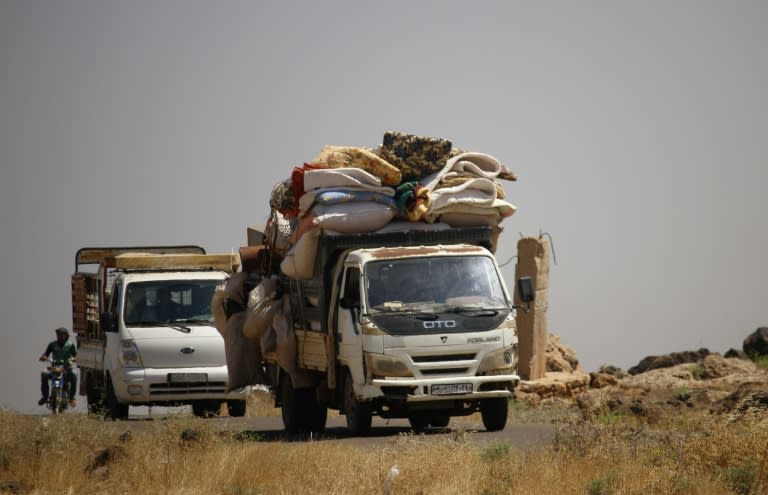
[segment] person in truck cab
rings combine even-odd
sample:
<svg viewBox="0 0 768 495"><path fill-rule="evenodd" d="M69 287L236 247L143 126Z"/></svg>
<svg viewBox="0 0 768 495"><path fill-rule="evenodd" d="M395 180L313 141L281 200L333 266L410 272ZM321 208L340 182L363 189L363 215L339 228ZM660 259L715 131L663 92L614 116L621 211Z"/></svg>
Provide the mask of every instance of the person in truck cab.
<svg viewBox="0 0 768 495"><path fill-rule="evenodd" d="M181 317L181 305L172 300L170 291L166 289L162 289L158 291L157 312L157 319L160 321L167 322L172 321Z"/></svg>
<svg viewBox="0 0 768 495"><path fill-rule="evenodd" d="M75 360L77 355L77 350L75 344L69 340L69 333L66 328L60 327L55 330L56 336L56 340L49 343L45 351L39 358L40 361L46 361L50 358L52 362L61 362L66 364L65 371L66 380L70 387L69 393L70 405L73 408L76 404L75 397L77 390L77 375L73 368L72 364ZM51 374L47 369L41 372L41 386L42 398L38 401L38 405L43 405L47 402L49 393L49 383L51 378Z"/></svg>

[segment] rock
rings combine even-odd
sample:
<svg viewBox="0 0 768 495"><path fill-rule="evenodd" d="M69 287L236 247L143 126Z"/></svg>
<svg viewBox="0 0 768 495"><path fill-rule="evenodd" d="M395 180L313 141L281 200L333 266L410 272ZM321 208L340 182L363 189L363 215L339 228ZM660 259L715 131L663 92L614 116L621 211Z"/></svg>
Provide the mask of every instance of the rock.
<svg viewBox="0 0 768 495"><path fill-rule="evenodd" d="M0 483L0 494L20 494L24 492L20 484L16 482L12 481L8 481Z"/></svg>
<svg viewBox="0 0 768 495"><path fill-rule="evenodd" d="M626 372L619 368L615 366L611 365L604 365L599 368L598 373L605 374L613 376L619 379L625 378L628 376Z"/></svg>
<svg viewBox="0 0 768 495"><path fill-rule="evenodd" d="M696 363L711 353L706 348L702 348L697 351L693 351L675 352L660 356L649 356L643 359L635 366L629 369L628 372L631 375L635 375L659 368L666 368L685 363Z"/></svg>
<svg viewBox="0 0 768 495"><path fill-rule="evenodd" d="M759 327L757 330L745 338L743 342L743 350L746 355L751 357L768 355L768 327Z"/></svg>
<svg viewBox="0 0 768 495"><path fill-rule="evenodd" d="M619 381L616 377L606 373L599 373L591 372L590 375L590 382L589 386L592 388L605 388L603 387L618 385Z"/></svg>
<svg viewBox="0 0 768 495"><path fill-rule="evenodd" d="M731 348L724 354L724 357L727 358L750 359L749 358L745 352L741 350Z"/></svg>
<svg viewBox="0 0 768 495"><path fill-rule="evenodd" d="M180 439L182 443L187 443L192 442L198 440L199 436L197 430L192 428L188 428L183 430L180 435Z"/></svg>
<svg viewBox="0 0 768 495"><path fill-rule="evenodd" d="M556 334L549 333L547 339L547 345L545 350L546 364L546 372L572 372L580 370L579 362L573 349L561 343L560 339Z"/></svg>
<svg viewBox="0 0 768 495"><path fill-rule="evenodd" d="M102 449L95 451L88 455L87 460L87 464L85 470L86 474L97 477L99 480L104 474L104 470L100 469L117 460L126 457L127 455L125 448L119 445L113 445ZM109 472L107 469L107 476Z"/></svg>
<svg viewBox="0 0 768 495"><path fill-rule="evenodd" d="M589 375L581 371L571 373L567 372L554 372L546 373L544 378L530 381L522 381L516 390L522 394L521 397L525 397L525 394L531 394L536 395L539 399L543 399L553 397L574 397L585 391L589 388L590 379Z"/></svg>

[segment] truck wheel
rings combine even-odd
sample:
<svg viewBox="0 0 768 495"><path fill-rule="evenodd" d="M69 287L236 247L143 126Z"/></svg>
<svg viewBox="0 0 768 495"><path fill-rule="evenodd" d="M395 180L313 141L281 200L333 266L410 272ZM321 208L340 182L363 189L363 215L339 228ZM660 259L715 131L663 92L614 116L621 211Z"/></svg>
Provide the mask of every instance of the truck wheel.
<svg viewBox="0 0 768 495"><path fill-rule="evenodd" d="M412 414L408 416L409 425L410 424L412 429L417 433L423 432L429 425L429 420L427 416L423 414Z"/></svg>
<svg viewBox="0 0 768 495"><path fill-rule="evenodd" d="M306 409L307 413L306 420L306 425L309 431L315 433L320 433L324 431L327 420L327 407L319 403L316 396L315 389L311 388L309 389L304 389L300 391L306 393Z"/></svg>
<svg viewBox="0 0 768 495"><path fill-rule="evenodd" d="M226 402L228 415L232 417L243 417L246 412L246 400L229 400Z"/></svg>
<svg viewBox="0 0 768 495"><path fill-rule="evenodd" d="M221 408L221 403L216 400L200 400L192 403L193 414L197 417L207 418L219 416Z"/></svg>
<svg viewBox="0 0 768 495"><path fill-rule="evenodd" d="M429 416L429 423L431 427L438 428L443 428L447 427L450 421L451 416L447 414L434 414Z"/></svg>
<svg viewBox="0 0 768 495"><path fill-rule="evenodd" d="M354 392L353 383L351 375L346 373L343 392L344 393L343 402L344 410L348 429L353 436L364 436L368 434L371 428L372 422L372 412L369 404L359 402L356 397Z"/></svg>
<svg viewBox="0 0 768 495"><path fill-rule="evenodd" d="M111 377L107 374L106 381L106 400L107 412L106 417L115 420L120 420L127 419L128 415L129 405L120 403L116 397L112 383Z"/></svg>
<svg viewBox="0 0 768 495"><path fill-rule="evenodd" d="M293 387L289 376L283 374L279 387L281 403L281 412L284 428L287 433L292 434L300 433L304 428L304 424L301 410L298 395Z"/></svg>
<svg viewBox="0 0 768 495"><path fill-rule="evenodd" d="M483 424L487 431L498 431L504 429L507 421L509 403L508 398L500 398L483 399L480 404L480 410Z"/></svg>

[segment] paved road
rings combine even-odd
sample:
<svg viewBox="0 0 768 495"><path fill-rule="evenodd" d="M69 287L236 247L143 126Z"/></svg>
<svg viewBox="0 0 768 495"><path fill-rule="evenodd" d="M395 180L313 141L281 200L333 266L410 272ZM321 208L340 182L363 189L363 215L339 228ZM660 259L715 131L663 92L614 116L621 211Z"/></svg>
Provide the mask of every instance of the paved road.
<svg viewBox="0 0 768 495"><path fill-rule="evenodd" d="M329 416L325 431L321 435L313 436L311 440L336 442L363 447L380 447L393 443L405 435L426 442L437 442L449 440L457 440L478 445L501 441L508 442L519 449L528 449L550 445L555 435L555 426L546 424L508 424L504 430L496 432L486 432L480 424L475 424L464 418L453 418L448 427L439 429L428 429L424 434L415 435L407 420L401 419L386 420L374 418L371 433L365 437L353 437L348 434L344 416ZM280 417L247 417L241 418L221 417L207 420L218 430L230 432L240 438L266 442L305 441L309 440L309 436L286 436ZM164 423L162 417L132 416L126 421L104 423L113 426L118 431L132 430L136 432L150 431Z"/></svg>

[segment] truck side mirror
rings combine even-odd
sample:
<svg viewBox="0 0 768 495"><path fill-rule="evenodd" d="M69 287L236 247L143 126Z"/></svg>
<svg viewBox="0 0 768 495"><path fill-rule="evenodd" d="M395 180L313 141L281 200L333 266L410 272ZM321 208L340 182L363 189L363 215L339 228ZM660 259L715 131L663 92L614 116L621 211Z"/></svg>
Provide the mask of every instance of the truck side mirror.
<svg viewBox="0 0 768 495"><path fill-rule="evenodd" d="M118 332L116 327L114 318L113 313L109 312L101 312L100 315L100 325L101 329L105 332Z"/></svg>
<svg viewBox="0 0 768 495"><path fill-rule="evenodd" d="M532 302L535 298L535 294L532 278L527 276L525 277L520 277L517 282L518 288L518 294L521 302L528 303Z"/></svg>

